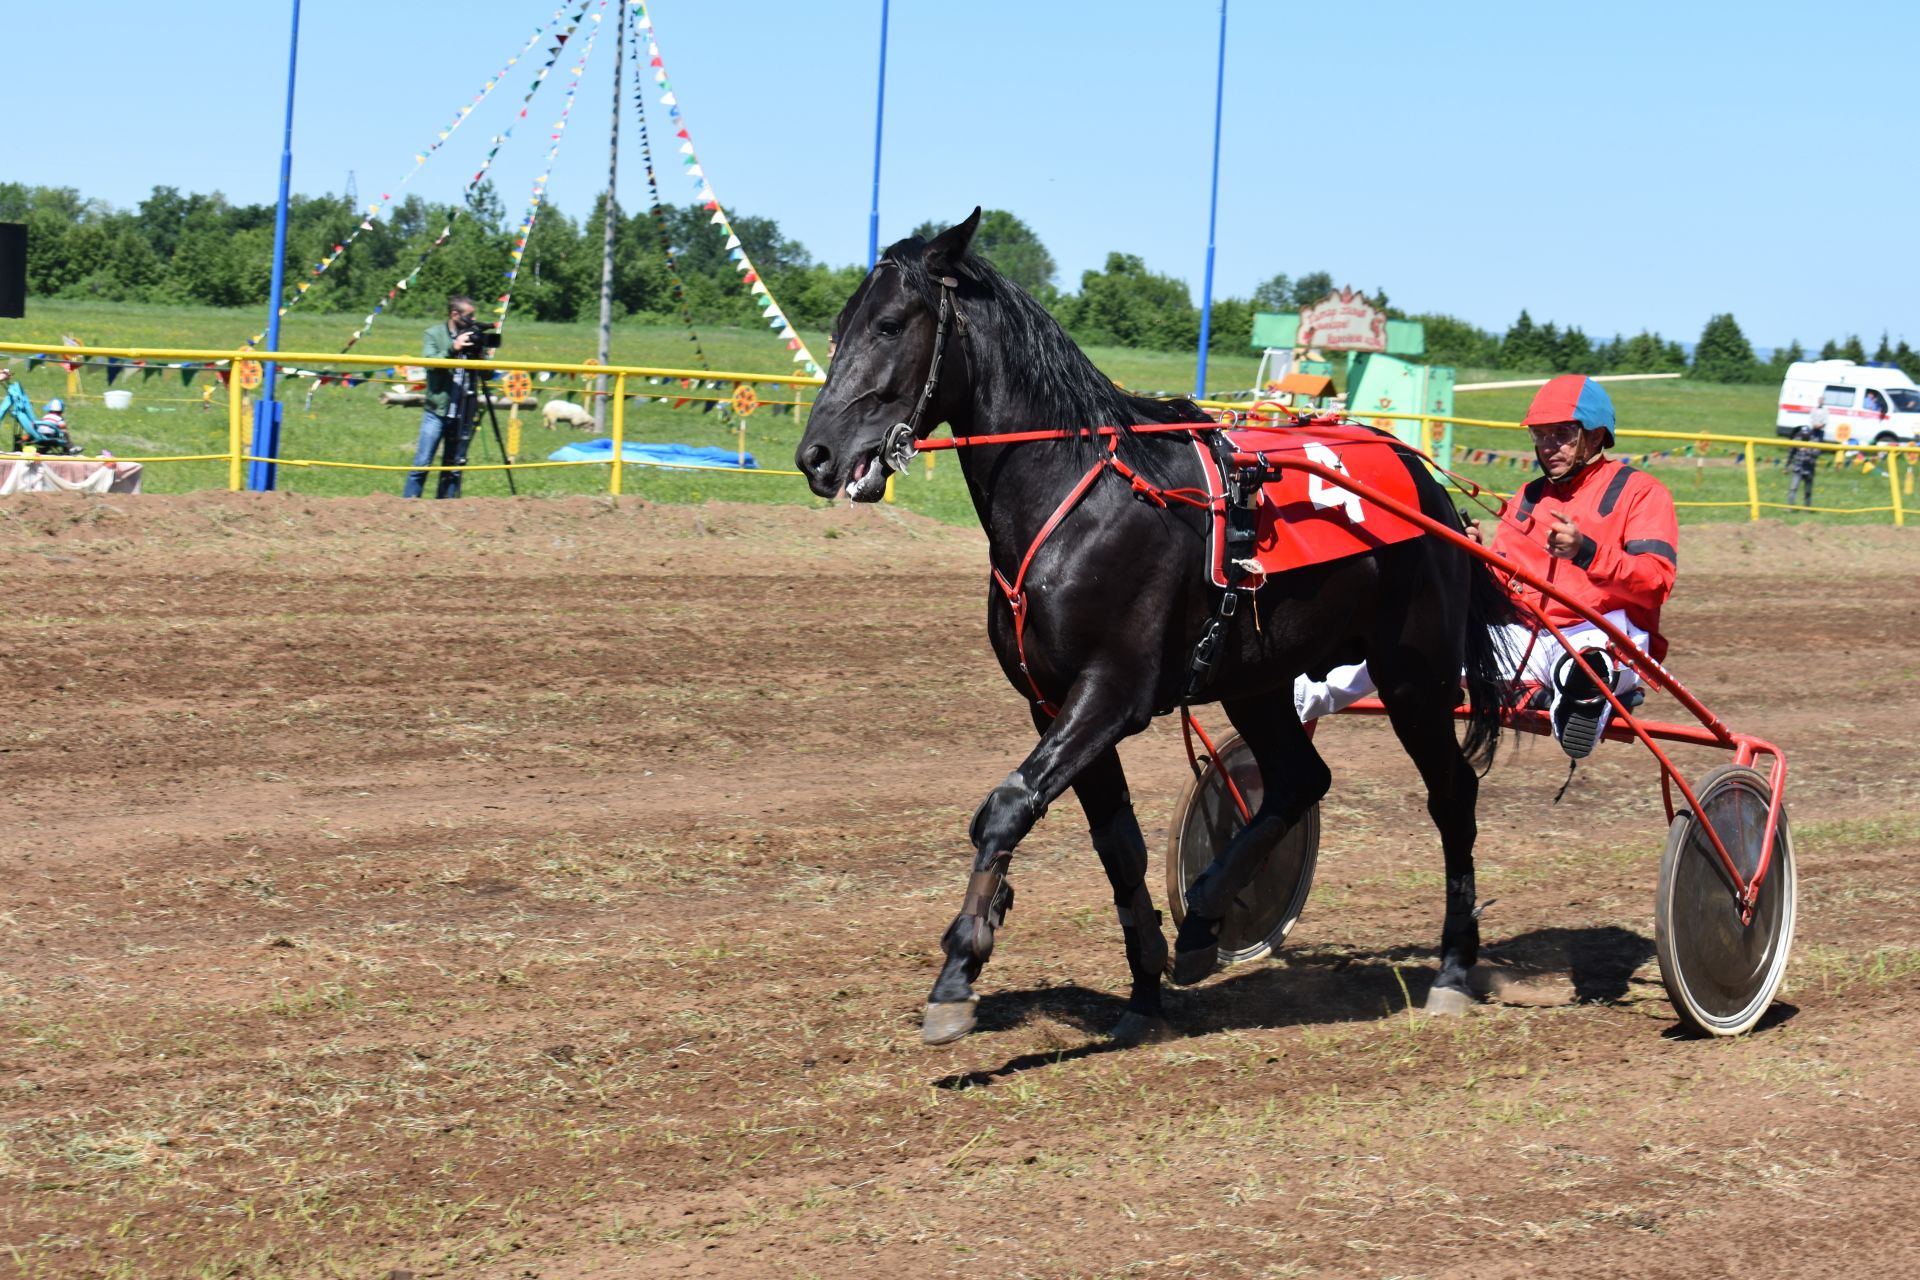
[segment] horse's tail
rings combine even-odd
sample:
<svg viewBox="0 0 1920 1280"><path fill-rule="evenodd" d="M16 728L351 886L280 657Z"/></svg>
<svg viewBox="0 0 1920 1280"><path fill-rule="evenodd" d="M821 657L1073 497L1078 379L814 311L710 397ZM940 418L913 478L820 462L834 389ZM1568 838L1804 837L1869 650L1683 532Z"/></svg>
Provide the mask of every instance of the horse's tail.
<svg viewBox="0 0 1920 1280"><path fill-rule="evenodd" d="M1470 704L1463 750L1468 762L1483 775L1491 765L1513 689L1500 668L1497 631L1517 618L1514 602L1487 563L1465 551L1459 553L1467 557L1468 584L1463 674Z"/></svg>

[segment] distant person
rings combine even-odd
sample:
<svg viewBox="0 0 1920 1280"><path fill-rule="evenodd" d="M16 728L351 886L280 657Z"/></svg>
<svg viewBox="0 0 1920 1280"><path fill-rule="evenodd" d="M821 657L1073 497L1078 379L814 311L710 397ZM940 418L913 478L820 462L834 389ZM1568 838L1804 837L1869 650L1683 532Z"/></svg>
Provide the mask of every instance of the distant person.
<svg viewBox="0 0 1920 1280"><path fill-rule="evenodd" d="M1864 392L1864 411L1877 417L1885 417L1887 410L1887 403L1884 397L1879 391L1870 388Z"/></svg>
<svg viewBox="0 0 1920 1280"><path fill-rule="evenodd" d="M63 400L56 398L47 402L40 417L32 423L22 442L22 447L30 447L43 455L78 455L84 451L71 440L65 418Z"/></svg>
<svg viewBox="0 0 1920 1280"><path fill-rule="evenodd" d="M1797 507L1812 508L1815 475L1821 451L1810 447L1790 449L1787 459L1789 478L1787 504L1790 509ZM1807 422L1795 430L1790 438L1798 442L1824 442L1828 417L1824 406L1815 406L1809 413Z"/></svg>
<svg viewBox="0 0 1920 1280"><path fill-rule="evenodd" d="M16 452L25 447L24 441L32 437L35 424L35 416L29 399L24 390L13 378L13 371L10 365L0 365L0 424L12 424L12 447Z"/></svg>
<svg viewBox="0 0 1920 1280"><path fill-rule="evenodd" d="M1502 506L1493 551L1611 622L1656 662L1668 648L1659 631L1659 617L1677 573L1677 520L1671 493L1649 474L1603 455L1613 442L1614 409L1602 385L1584 375L1562 375L1544 384L1524 418L1543 474ZM1505 626L1496 638L1505 678L1540 685L1550 707L1552 732L1569 758L1584 759L1600 739L1612 713L1612 705L1550 633L1522 623ZM1515 594L1534 603L1619 697L1633 693L1641 683L1638 673L1609 653L1607 635L1569 607L1515 583ZM1322 682L1300 677L1295 684L1295 708L1304 724L1346 706L1375 689L1364 664L1333 668Z"/></svg>
<svg viewBox="0 0 1920 1280"><path fill-rule="evenodd" d="M430 466L443 440L457 424L458 397L466 393L468 370L428 367L426 381L425 405L413 463L415 469ZM428 327L424 333L422 357L432 359L465 358L477 340L474 302L461 294L447 298L447 318ZM403 491L404 498L422 497L428 473L422 469L408 472ZM443 479L438 491L444 496L448 489Z"/></svg>

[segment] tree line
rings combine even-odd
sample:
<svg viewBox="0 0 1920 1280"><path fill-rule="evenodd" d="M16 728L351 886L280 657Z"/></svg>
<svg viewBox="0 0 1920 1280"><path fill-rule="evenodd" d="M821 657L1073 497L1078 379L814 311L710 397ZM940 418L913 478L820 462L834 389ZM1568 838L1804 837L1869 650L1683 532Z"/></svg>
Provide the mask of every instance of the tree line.
<svg viewBox="0 0 1920 1280"><path fill-rule="evenodd" d="M73 190L0 182L0 219L28 226L27 286L30 296L245 307L261 305L270 290L275 210L273 204L233 204L220 194L187 194L160 185L133 210L118 209ZM363 228L364 213L336 195L290 199L285 277L288 290L307 282L302 309L364 315L403 277L419 272L387 309L411 317L439 314L451 292L490 300L505 292L518 226L490 186L482 182L465 205L445 207L408 195ZM616 208L614 307L616 315L691 316L702 322L747 323L760 317L702 209L690 206L631 214ZM543 320L598 319L605 195L580 222L548 202L534 225L512 287L513 314ZM818 264L771 220L749 216L733 220L748 253L797 323L827 323L864 272ZM353 246L317 278L312 271L335 247L357 233ZM662 250L663 239L675 252L678 280ZM445 244L427 253L433 241L450 228Z"/></svg>
<svg viewBox="0 0 1920 1280"><path fill-rule="evenodd" d="M70 189L0 182L0 219L28 225L27 289L32 296L243 307L259 305L270 289L274 205L230 203L222 194L188 194L160 185L134 209L119 209ZM450 292L491 300L506 290L517 228L496 192L483 181L463 205L445 206L410 195L363 228L364 213L339 196L295 197L290 201L286 282L310 286L300 305L309 310L365 314L403 277L419 272L387 309L410 316L436 315ZM1710 317L1692 351L1654 331L1595 340L1576 325L1537 324L1525 309L1502 335L1442 313L1406 313L1377 288L1368 298L1391 318L1421 321L1430 363L1528 374L1673 372L1717 382L1776 381L1788 363L1806 356L1797 340L1761 362L1731 314ZM1081 343L1187 352L1197 346L1201 317L1184 280L1150 271L1138 254L1109 253L1101 269L1082 272L1077 292L1060 289L1056 263L1036 233L1012 212L988 210L975 237L974 249L1041 301ZM761 320L704 208L690 205L615 211L614 315L711 324L755 324ZM512 286L513 315L557 322L598 319L605 207L604 194L578 222L550 202L541 208ZM772 218L744 215L731 219L747 253L792 321L808 328L827 328L864 274L862 267L820 264ZM1330 272L1274 275L1247 297L1215 299L1210 322L1210 350L1246 352L1256 311L1294 311L1325 296L1336 284ZM1894 363L1920 379L1920 354L1883 336L1871 359ZM1870 359L1858 335L1824 343L1820 358ZM317 278L311 271L351 235L354 245ZM927 221L914 234L929 238L945 224ZM443 230L450 230L444 246L426 251Z"/></svg>

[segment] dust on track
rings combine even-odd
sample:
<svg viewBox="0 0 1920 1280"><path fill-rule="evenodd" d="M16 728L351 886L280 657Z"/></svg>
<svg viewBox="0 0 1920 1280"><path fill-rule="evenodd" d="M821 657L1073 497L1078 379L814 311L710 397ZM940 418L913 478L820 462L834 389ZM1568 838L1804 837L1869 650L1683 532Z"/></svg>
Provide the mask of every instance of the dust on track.
<svg viewBox="0 0 1920 1280"><path fill-rule="evenodd" d="M1171 997L1181 1040L1112 1053L1097 1035L1118 1013L1125 972L1103 878L1066 800L1019 851L1020 902L982 983L981 1034L937 1052L917 1044L917 1015L963 880L965 815L1030 743L1025 711L986 651L983 540L887 510L656 507L591 499L447 504L206 494L179 498L20 501L0 511L12 607L0 621L0 665L12 694L0 910L0 1253L26 1275L902 1275L1491 1276L1555 1274L1806 1276L1920 1271L1913 1045L1920 1039L1920 772L1914 746L1918 544L1905 530L1689 528L1671 621L1676 669L1727 720L1788 747L1803 913L1784 1005L1759 1034L1731 1043L1678 1039L1652 960L1651 899L1663 829L1656 776L1642 755L1609 747L1552 806L1565 766L1535 741L1504 755L1484 791L1480 861L1490 954L1537 977L1519 1003L1436 1023L1406 1013L1427 982L1440 911L1439 855L1413 772L1378 722L1332 722L1318 739L1335 770L1316 891L1286 953ZM1162 723L1122 749L1156 857L1185 768L1175 732Z"/></svg>

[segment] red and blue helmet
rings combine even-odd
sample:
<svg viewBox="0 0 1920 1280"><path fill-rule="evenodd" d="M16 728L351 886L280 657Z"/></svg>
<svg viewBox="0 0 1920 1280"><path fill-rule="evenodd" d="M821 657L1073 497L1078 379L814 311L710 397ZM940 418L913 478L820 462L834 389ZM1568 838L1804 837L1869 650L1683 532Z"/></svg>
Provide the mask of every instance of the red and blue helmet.
<svg viewBox="0 0 1920 1280"><path fill-rule="evenodd" d="M1614 442L1615 413L1609 395L1599 382L1587 375L1569 374L1555 377L1542 386L1532 402L1523 421L1526 426L1576 422L1585 430L1599 430L1605 433L1605 444L1611 446Z"/></svg>

